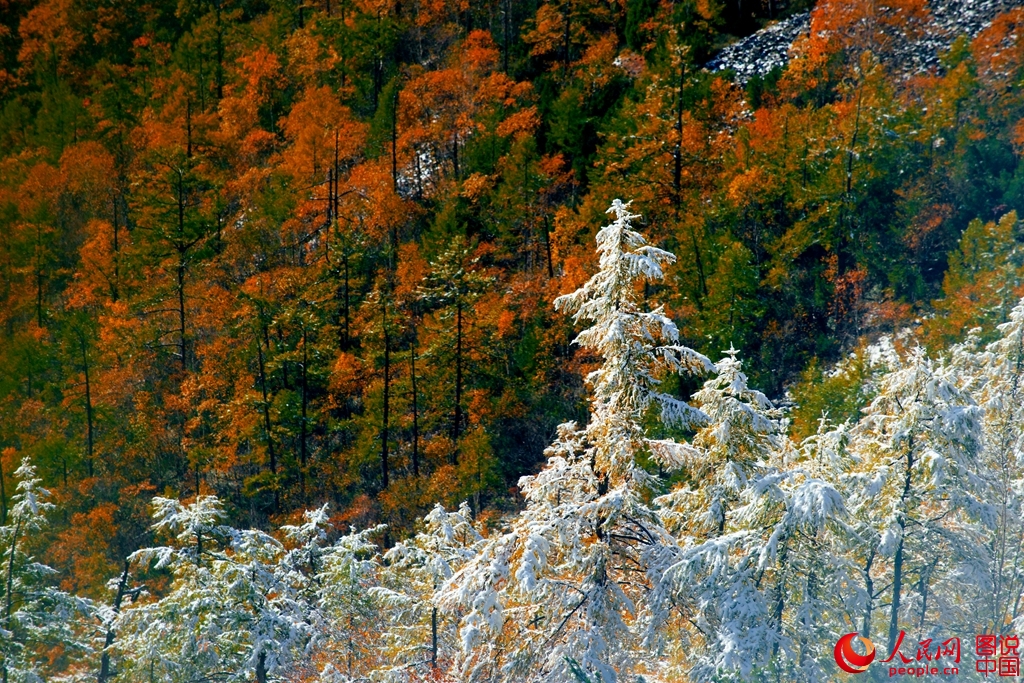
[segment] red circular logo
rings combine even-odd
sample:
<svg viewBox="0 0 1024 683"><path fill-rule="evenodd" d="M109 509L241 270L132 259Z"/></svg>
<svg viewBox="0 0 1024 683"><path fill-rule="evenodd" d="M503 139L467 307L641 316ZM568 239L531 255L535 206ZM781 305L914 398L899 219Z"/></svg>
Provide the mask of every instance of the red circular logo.
<svg viewBox="0 0 1024 683"><path fill-rule="evenodd" d="M834 648L834 656L836 663L843 671L854 674L864 672L875 658L875 648L870 639L860 636L856 632L845 635L839 639ZM863 656L853 651L852 642L855 638L861 641L866 651Z"/></svg>

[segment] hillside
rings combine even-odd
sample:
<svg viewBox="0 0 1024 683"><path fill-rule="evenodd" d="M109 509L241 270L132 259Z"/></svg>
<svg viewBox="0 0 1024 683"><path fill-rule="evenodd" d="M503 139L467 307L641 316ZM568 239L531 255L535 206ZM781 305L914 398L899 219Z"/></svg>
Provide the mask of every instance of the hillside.
<svg viewBox="0 0 1024 683"><path fill-rule="evenodd" d="M392 680L518 680L611 681L612 677L834 681L830 650L850 623L892 642L903 623L971 630L969 599L984 605L991 628L1012 622L1005 605L1024 568L993 550L994 533L1018 534L1019 429L1018 400L1013 347L1024 289L1024 9L992 0L786 3L677 1L115 0L0 0L0 567L0 670L11 680ZM714 54L730 35L746 34L781 12L789 17ZM796 608L823 613L820 630L800 625ZM857 589L843 604L839 586L816 583L826 575Z"/></svg>
<svg viewBox="0 0 1024 683"><path fill-rule="evenodd" d="M893 72L904 78L919 74L943 70L942 56L958 37L974 38L991 25L992 21L1002 13L1015 7L1016 3L1006 0L933 0L925 4L930 15L921 25L889 31L892 43L887 46L885 57ZM753 76L766 77L775 69L781 69L788 63L794 44L799 38L808 36L811 29L811 13L803 12L770 24L765 28L721 49L706 65L713 72L732 70L737 82L744 86Z"/></svg>

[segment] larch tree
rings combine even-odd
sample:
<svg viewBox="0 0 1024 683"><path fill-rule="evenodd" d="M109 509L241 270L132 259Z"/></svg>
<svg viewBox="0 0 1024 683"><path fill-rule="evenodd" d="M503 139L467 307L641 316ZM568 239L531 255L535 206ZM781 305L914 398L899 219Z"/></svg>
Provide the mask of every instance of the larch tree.
<svg viewBox="0 0 1024 683"><path fill-rule="evenodd" d="M420 289L421 295L426 303L437 310L436 316L442 327L437 352L440 357L448 359L453 368L450 432L453 448L450 457L453 464L458 464L459 441L468 429L465 404L466 387L469 381L470 332L476 316L473 306L493 280L461 236L456 236L438 257L430 262L430 270L425 277Z"/></svg>
<svg viewBox="0 0 1024 683"><path fill-rule="evenodd" d="M379 585L381 568L379 548L373 539L384 534L385 527L380 525L360 530L353 528L329 545L318 551L318 572L315 576L315 619L319 626L314 631L311 651L324 655L328 663L321 672L324 680L365 680L364 676L376 670L387 668L386 654L380 646L387 629L394 625L382 618L383 610L374 589Z"/></svg>
<svg viewBox="0 0 1024 683"><path fill-rule="evenodd" d="M716 364L717 374L707 382L692 398L708 417L708 423L699 430L693 440L695 451L692 458L679 463L685 470L692 489L684 488L665 497L666 506L694 497L694 507L687 505L676 511L666 508L666 515L682 514L681 524L696 538L721 536L726 532L727 521L733 513L732 508L739 505L743 494L765 470L770 453L780 446L780 413L763 393L749 387L735 348L730 348L726 357Z"/></svg>
<svg viewBox="0 0 1024 683"><path fill-rule="evenodd" d="M759 587L767 565L776 559L780 539L785 547L786 529L779 529L766 540L758 530L770 526L759 507L759 497L773 473L768 463L782 444L779 412L763 393L750 388L732 347L716 366L717 372L692 398L708 418L693 438L693 446L673 466L683 472L685 484L658 499L662 520L675 534L670 563L661 577L655 595L655 635L672 616L675 605L695 624L693 637L694 675L702 681L721 671L739 670L746 676L752 667L765 664L779 642L778 615L772 615L769 596Z"/></svg>
<svg viewBox="0 0 1024 683"><path fill-rule="evenodd" d="M183 373L193 366L193 323L194 304L193 279L204 256L203 247L213 232L215 221L210 212L209 179L205 177L191 152L176 150L156 150L151 156L146 182L135 197L139 205L131 207L140 217L137 233L144 233L139 246L148 254L153 274L160 274L161 287L150 288L145 314L155 320L152 344L159 348L170 348Z"/></svg>
<svg viewBox="0 0 1024 683"><path fill-rule="evenodd" d="M572 422L561 425L558 439L547 451L548 463L538 475L521 479L527 509L511 521L509 530L481 542L477 556L451 578L442 591L441 603L466 607L461 629L463 652L457 663L467 680L529 680L539 676L552 681L571 681L590 676L610 683L642 667L641 644L647 597L673 539L647 501L658 480L640 464L646 454L665 463L677 460L693 447L666 439L649 439L640 423L650 410L659 410L662 421L685 428L697 427L707 417L683 401L659 391L657 372L700 373L715 370L709 359L679 344L679 329L661 310L643 310L640 283L661 280L664 264L673 262L673 255L649 245L630 225L636 216L618 199L609 210L615 220L596 235L601 268L581 289L555 300L556 309L572 313L576 321L592 324L575 338L578 345L601 356L603 364L587 377L593 391L590 422L582 429Z"/></svg>
<svg viewBox="0 0 1024 683"><path fill-rule="evenodd" d="M304 597L307 579L280 542L268 534L255 530L238 530L220 523L224 516L222 503L213 496L200 496L189 506L173 499L154 497L154 531L171 535L173 545L143 549L133 554L130 561L169 570L174 578L169 591L159 599L146 601L121 612L115 622L119 637L116 645L124 670L139 678L159 672L163 680L186 681L215 676L230 680L255 680L261 683L287 669L304 650L312 635L309 613L310 604ZM313 555L320 540L317 534L298 531L292 534L308 547L303 560Z"/></svg>
<svg viewBox="0 0 1024 683"><path fill-rule="evenodd" d="M384 647L389 651L390 674L399 675L405 670L428 672L435 675L449 669L458 652L458 615L441 608L434 599L440 587L475 556L476 546L484 539L472 519L472 512L466 502L458 510L449 512L439 505L423 518L424 529L408 540L400 542L384 554L384 568L381 574L381 585L374 590L389 624Z"/></svg>
<svg viewBox="0 0 1024 683"><path fill-rule="evenodd" d="M26 458L14 474L18 482L4 523L0 528L0 634L0 679L4 683L28 683L41 680L48 675L46 651L50 648L61 647L68 651L80 653L90 651L89 630L83 628L86 618L93 616L94 608L90 601L70 595L52 585L56 571L31 555L32 542L47 528L46 514L54 512L56 506L49 500L52 494L44 488L34 466Z"/></svg>
<svg viewBox="0 0 1024 683"><path fill-rule="evenodd" d="M888 651L893 651L903 624L964 623L966 606L957 597L956 583L941 579L954 575L975 585L985 569L978 552L986 528L995 522L994 510L983 498L985 482L981 472L981 410L971 395L958 386L956 368L926 356L922 349L913 349L902 356L891 347L881 346L888 367L879 380L877 395L864 410L864 416L850 432L850 449L856 463L848 474L848 504L868 560L863 579L879 588L865 597L864 631L869 631L877 619L870 617L874 600L889 604L885 632Z"/></svg>
<svg viewBox="0 0 1024 683"><path fill-rule="evenodd" d="M980 353L972 354L974 363L962 369L965 382L972 382L983 412L984 449L981 458L988 475L990 494L988 498L995 507L996 526L988 541L991 581L988 622L993 632L1006 623L1019 624L1021 615L1020 601L1022 574L1020 550L1024 545L1024 481L1020 473L1020 464L1024 451L1024 399L1024 299L1012 309L1008 321L998 327L1000 338L992 342Z"/></svg>
<svg viewBox="0 0 1024 683"><path fill-rule="evenodd" d="M833 425L823 416L817 432L798 443L787 441L770 462L773 472L764 478L758 488L759 507L767 514L753 516L755 523L768 522L769 538L758 549L760 566L773 571L765 588L768 593L771 624L778 634L767 673L809 683L824 683L835 678L827 656L846 627L844 616L851 614L850 604L859 605L856 595L850 596L847 586L856 585L860 576L858 568L846 555L851 540L847 525L849 518L842 475L850 466L847 423Z"/></svg>

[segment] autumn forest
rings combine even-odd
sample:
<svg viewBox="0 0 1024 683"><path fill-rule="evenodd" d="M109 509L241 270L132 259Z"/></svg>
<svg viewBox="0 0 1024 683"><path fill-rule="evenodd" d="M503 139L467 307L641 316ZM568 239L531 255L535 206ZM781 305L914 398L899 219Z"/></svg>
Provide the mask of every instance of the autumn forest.
<svg viewBox="0 0 1024 683"><path fill-rule="evenodd" d="M297 528L318 508L334 530L369 530L359 541L385 551L420 531L437 503L485 534L525 507L521 476L538 474L564 422L586 423L593 381L607 351L574 341L582 325L552 305L599 272L594 235L616 216L677 260L629 292L678 328L678 343L717 362L730 350L796 440L816 434L823 411L834 421L857 420L866 401L864 350L882 337L939 354L975 327L979 345L994 341L1024 291L1024 90L1024 9L1011 9L941 52L941 67L913 70L900 60L901 44L931 31L931 6L922 0L888 2L682 0L0 0L0 529L0 552L10 565L0 639L22 627L12 624L16 548L52 569L44 582L83 600L125 600L172 591L175 579L162 566L139 568L133 554L162 536L151 506L216 500L222 523L245 529ZM704 67L719 48L778 19L811 10L811 31L793 44L789 64L748 80ZM93 655L48 635L0 656L1 663L30 652L42 679L113 680L113 628L103 627ZM48 492L48 523L30 534L10 520L31 479ZM659 374L660 391L685 403L708 378L688 371ZM566 656L576 681L608 681L609 673ZM279 680L265 655L252 659L242 680ZM664 432L688 440L700 429L695 421ZM643 457L645 470L676 482L661 463ZM633 213L605 215L617 198ZM433 670L439 647L434 607ZM650 411L637 419L658 431Z"/></svg>

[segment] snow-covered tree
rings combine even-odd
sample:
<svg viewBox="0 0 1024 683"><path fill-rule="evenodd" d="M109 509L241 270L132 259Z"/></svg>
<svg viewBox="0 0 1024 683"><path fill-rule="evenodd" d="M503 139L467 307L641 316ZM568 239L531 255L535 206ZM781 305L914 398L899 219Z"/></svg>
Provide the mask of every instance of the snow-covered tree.
<svg viewBox="0 0 1024 683"><path fill-rule="evenodd" d="M85 619L92 616L94 609L90 601L72 596L52 586L55 570L37 561L30 553L29 542L43 532L47 525L46 515L56 509L32 465L26 457L15 473L18 482L5 525L0 526L0 578L0 679L4 683L32 683L44 681L47 675L45 649L58 646L70 653L82 654L91 650L87 637L90 630L83 628Z"/></svg>
<svg viewBox="0 0 1024 683"><path fill-rule="evenodd" d="M680 634L690 636L680 645L689 651L693 675L702 681L719 671L738 670L744 674L767 661L781 637L766 595L760 587L769 559L774 560L780 540L784 548L788 533L783 529L769 539L762 538L761 530L772 525L761 499L766 489L780 493L777 479L773 487L763 479L773 473L768 463L781 445L780 413L762 393L750 388L734 348L717 365L717 373L693 397L708 419L693 439L693 448L680 466L684 484L657 500L662 518L675 535L675 544L670 550L671 564L660 578L655 595L654 637L667 626L676 606L697 626Z"/></svg>
<svg viewBox="0 0 1024 683"><path fill-rule="evenodd" d="M982 457L989 482L989 499L996 511L996 526L987 543L991 565L991 583L987 598L989 614L985 615L989 630L994 632L1005 623L1013 622L1020 628L1022 611L1018 597L1024 589L1024 562L1018 549L1024 546L1024 393L1024 299L1013 308L1008 321L997 327L1001 337L990 344L980 353L955 355L963 379L961 383L974 391L984 411L983 424L985 445Z"/></svg>
<svg viewBox="0 0 1024 683"><path fill-rule="evenodd" d="M993 508L982 501L986 483L980 475L981 411L970 394L959 387L956 367L931 359L918 347L901 356L889 345L885 355L891 369L880 378L878 393L850 434L850 450L855 460L847 477L850 510L855 519L851 528L861 542L850 552L862 566L865 586L862 631L870 636L875 602L889 603L886 646L891 650L903 625L915 625L920 632L932 624L964 624L970 615L962 611L971 608L962 601L963 586L979 586L985 584L984 525L994 523Z"/></svg>
<svg viewBox="0 0 1024 683"><path fill-rule="evenodd" d="M780 413L763 393L749 387L736 351L731 348L725 357L716 364L717 373L693 396L693 400L708 417L707 423L694 435L692 456L681 463L686 484L660 500L665 518L672 521L672 526L689 537L698 539L722 536L726 531L727 519L752 485L765 471L770 455L781 446Z"/></svg>
<svg viewBox="0 0 1024 683"><path fill-rule="evenodd" d="M769 600L772 622L780 636L769 668L785 679L813 683L835 679L829 657L837 638L845 633L849 587L855 585L860 574L844 553L849 546L848 521L842 475L851 462L847 449L848 424L831 425L822 417L818 432L797 445L787 440L770 463L774 471L759 482L758 497L771 523L769 540L759 550L761 567L772 569Z"/></svg>
<svg viewBox="0 0 1024 683"><path fill-rule="evenodd" d="M132 555L132 561L171 571L173 581L167 594L156 600L143 602L120 613L117 622L122 681L156 676L165 681L205 680L213 676L223 680L256 680L261 683L287 669L304 650L311 637L309 605L303 592L307 582L292 562L281 562L285 552L281 543L268 534L253 530L241 531L220 523L224 516L221 502L213 496L201 496L186 506L176 500L157 497L153 500L156 532L172 536L172 545L141 550Z"/></svg>
<svg viewBox="0 0 1024 683"><path fill-rule="evenodd" d="M834 672L828 663L831 650L844 631L845 595L857 571L845 560L847 513L841 481L843 469L850 461L846 452L847 426L830 427L823 418L818 432L799 444L779 438L743 497L745 504L737 510L735 525L749 534L738 557L755 568L755 584L767 608L766 630L757 623L753 634L764 639L749 637L742 644L752 662L759 663L759 675L770 679L814 682L834 680Z"/></svg>
<svg viewBox="0 0 1024 683"><path fill-rule="evenodd" d="M581 429L572 423L561 425L557 441L546 451L548 463L538 475L520 480L527 508L509 523L509 529L482 542L476 556L446 584L440 602L468 609L462 624L461 674L469 680L554 681L598 680L609 683L648 664L643 648L648 593L673 540L648 502L658 479L641 466L640 457L647 454L667 467L682 461L693 451L690 445L648 437L640 423L650 409L657 408L664 422L693 429L707 417L684 402L659 390L658 372L701 373L715 370L709 359L679 344L678 328L661 310L643 310L640 283L662 279L662 266L675 260L672 254L651 246L630 225L635 216L619 199L608 210L616 219L596 235L601 268L580 290L555 300L556 309L574 314L574 321L591 325L578 335L575 343L601 356L602 364L586 378L593 392L589 423Z"/></svg>
<svg viewBox="0 0 1024 683"><path fill-rule="evenodd" d="M379 585L380 559L378 547L372 539L383 534L385 527L381 525L362 530L352 529L323 550L320 571L315 575L317 600L315 604L318 624L314 651L319 659L324 659L330 664L321 675L325 679L344 681L364 680L371 673L388 667L389 661L381 646L389 627L374 589Z"/></svg>
<svg viewBox="0 0 1024 683"><path fill-rule="evenodd" d="M408 540L398 543L384 555L380 587L374 589L390 627L383 646L389 653L390 665L379 674L386 680L406 680L407 672L419 672L425 675L447 670L457 654L458 640L458 617L439 608L433 599L438 589L475 555L475 548L483 538L473 523L469 504L463 503L459 510L448 512L439 504L424 518L424 530Z"/></svg>

